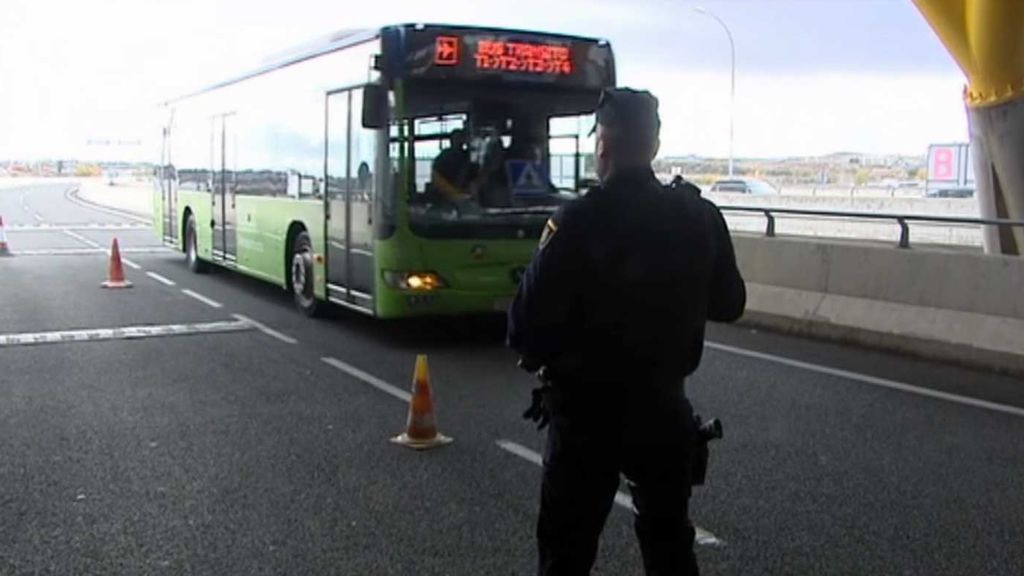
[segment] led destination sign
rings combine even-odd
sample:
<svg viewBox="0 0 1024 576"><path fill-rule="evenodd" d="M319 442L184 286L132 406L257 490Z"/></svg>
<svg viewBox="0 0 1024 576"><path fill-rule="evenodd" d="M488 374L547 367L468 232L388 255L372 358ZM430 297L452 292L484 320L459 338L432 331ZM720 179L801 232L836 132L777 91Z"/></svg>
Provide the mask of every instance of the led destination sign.
<svg viewBox="0 0 1024 576"><path fill-rule="evenodd" d="M453 27L406 27L403 35L384 39L386 60L394 65L393 74L414 78L446 80L483 81L542 84L597 90L614 85L614 64L610 46L605 42L590 39L538 33Z"/></svg>

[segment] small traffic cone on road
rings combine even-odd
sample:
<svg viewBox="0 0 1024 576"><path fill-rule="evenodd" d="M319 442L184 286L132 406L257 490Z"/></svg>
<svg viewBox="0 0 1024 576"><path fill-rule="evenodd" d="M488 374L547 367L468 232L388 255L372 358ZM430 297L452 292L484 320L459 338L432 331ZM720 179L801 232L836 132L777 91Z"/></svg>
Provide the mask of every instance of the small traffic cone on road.
<svg viewBox="0 0 1024 576"><path fill-rule="evenodd" d="M406 431L391 439L392 442L418 450L423 450L440 446L452 442L452 438L444 436L438 432L435 420L432 394L426 355L418 355L416 359L412 391L408 416Z"/></svg>
<svg viewBox="0 0 1024 576"><path fill-rule="evenodd" d="M11 254L8 245L2 216L0 216L0 257L11 256Z"/></svg>
<svg viewBox="0 0 1024 576"><path fill-rule="evenodd" d="M108 275L108 279L101 284L102 287L111 289L130 288L133 284L125 278L124 271L119 249L118 240L114 238L112 244Z"/></svg>

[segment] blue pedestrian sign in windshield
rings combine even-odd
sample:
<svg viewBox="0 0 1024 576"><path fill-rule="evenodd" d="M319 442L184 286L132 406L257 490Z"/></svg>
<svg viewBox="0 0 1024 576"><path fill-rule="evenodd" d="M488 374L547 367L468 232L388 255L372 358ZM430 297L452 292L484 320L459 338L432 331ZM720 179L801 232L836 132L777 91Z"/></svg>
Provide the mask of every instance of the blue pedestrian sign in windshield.
<svg viewBox="0 0 1024 576"><path fill-rule="evenodd" d="M510 190L517 196L525 196L551 193L550 181L543 162L520 160L509 160L506 164Z"/></svg>

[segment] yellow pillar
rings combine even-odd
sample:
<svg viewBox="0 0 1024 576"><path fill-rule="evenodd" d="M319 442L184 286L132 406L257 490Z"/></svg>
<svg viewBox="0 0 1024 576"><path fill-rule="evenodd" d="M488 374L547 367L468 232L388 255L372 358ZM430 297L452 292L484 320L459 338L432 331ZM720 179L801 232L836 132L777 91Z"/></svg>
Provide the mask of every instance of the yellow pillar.
<svg viewBox="0 0 1024 576"><path fill-rule="evenodd" d="M913 0L916 5L968 78L969 84L965 92L965 101L972 107L1001 104L1015 99L1024 94L1024 3L1020 0Z"/></svg>
<svg viewBox="0 0 1024 576"><path fill-rule="evenodd" d="M978 203L982 217L1024 220L1024 91L1024 0L912 0L963 71L968 81L964 91L973 153ZM1024 229L992 228L984 232L986 253L1024 255Z"/></svg>

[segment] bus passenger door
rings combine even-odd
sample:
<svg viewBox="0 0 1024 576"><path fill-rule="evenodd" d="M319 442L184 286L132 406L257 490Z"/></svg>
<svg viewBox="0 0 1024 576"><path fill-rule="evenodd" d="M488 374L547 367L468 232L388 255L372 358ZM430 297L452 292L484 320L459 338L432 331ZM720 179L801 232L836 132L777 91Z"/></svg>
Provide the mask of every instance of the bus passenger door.
<svg viewBox="0 0 1024 576"><path fill-rule="evenodd" d="M233 114L222 116L222 127L224 172L222 197L224 209L224 242L225 258L228 262L237 263L237 227L236 196L238 185L238 173L237 169L238 151L237 123Z"/></svg>
<svg viewBox="0 0 1024 576"><path fill-rule="evenodd" d="M352 115L350 113L351 91L340 91L327 94L326 107L327 135L325 189L327 241L327 271L329 296L337 300L350 301L349 290L349 209L350 175L348 170L350 162L349 146L350 140L349 126Z"/></svg>
<svg viewBox="0 0 1024 576"><path fill-rule="evenodd" d="M214 222L213 241L213 254L215 260L234 263L236 259L235 175L233 160L237 155L229 128L230 115L221 115L213 118L212 125L211 151L212 163L211 169L213 181L213 218Z"/></svg>
<svg viewBox="0 0 1024 576"><path fill-rule="evenodd" d="M350 294L355 304L365 308L372 308L374 291L373 204L375 199L380 168L377 161L380 155L378 147L379 129L367 128L362 125L363 89L352 90L351 104L349 150L349 218L347 224L349 230L348 275Z"/></svg>
<svg viewBox="0 0 1024 576"><path fill-rule="evenodd" d="M213 235L213 260L223 262L225 254L225 223L226 211L224 199L225 194L224 161L224 116L213 116L211 120L211 156L210 177L212 181L211 191L212 201Z"/></svg>
<svg viewBox="0 0 1024 576"><path fill-rule="evenodd" d="M161 152L161 163L158 174L158 183L161 194L161 215L162 241L176 245L179 235L177 219L177 208L176 201L177 193L175 168L171 162L171 154L170 141L172 128L170 124L164 128Z"/></svg>

